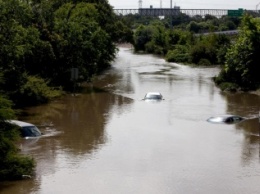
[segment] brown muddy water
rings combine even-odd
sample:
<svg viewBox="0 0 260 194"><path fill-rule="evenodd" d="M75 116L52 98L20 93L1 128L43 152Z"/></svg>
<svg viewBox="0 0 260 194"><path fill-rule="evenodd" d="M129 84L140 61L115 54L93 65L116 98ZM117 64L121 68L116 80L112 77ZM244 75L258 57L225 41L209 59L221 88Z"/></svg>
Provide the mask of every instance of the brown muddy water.
<svg viewBox="0 0 260 194"><path fill-rule="evenodd" d="M260 101L260 97L253 94L224 94L216 87L210 78L219 72L219 68L196 68L173 63L166 63L163 59L150 55L137 55L127 48L120 48L117 59L113 62L113 68L95 80L92 86L87 88L84 93L76 96L69 95L61 99L46 105L25 109L26 116L18 118L38 125L45 135L39 139L25 140L19 143L22 154L26 154L34 158L37 163L35 176L31 179L14 182L0 183L0 193L7 194L87 194L214 194L256 194L260 192L260 141L259 137L260 127L258 116ZM213 124L206 121L209 117L221 114L235 114L249 119L237 124ZM158 102L146 102L141 100L148 91L157 91L162 93L165 100Z"/></svg>

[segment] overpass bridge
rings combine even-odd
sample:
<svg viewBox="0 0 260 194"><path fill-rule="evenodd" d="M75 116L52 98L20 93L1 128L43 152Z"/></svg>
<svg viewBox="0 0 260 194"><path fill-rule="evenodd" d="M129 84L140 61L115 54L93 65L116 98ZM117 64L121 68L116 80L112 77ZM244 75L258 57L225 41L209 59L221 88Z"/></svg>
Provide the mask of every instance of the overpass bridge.
<svg viewBox="0 0 260 194"><path fill-rule="evenodd" d="M198 15L203 17L207 15L211 15L216 17L219 18L223 16L228 15L229 12L230 14L230 11L234 11L235 12L237 10L218 9L190 9L170 8L140 8L138 9L114 9L115 14L118 15L127 15L132 14L132 15L151 16L176 16L181 14L185 14L192 17Z"/></svg>

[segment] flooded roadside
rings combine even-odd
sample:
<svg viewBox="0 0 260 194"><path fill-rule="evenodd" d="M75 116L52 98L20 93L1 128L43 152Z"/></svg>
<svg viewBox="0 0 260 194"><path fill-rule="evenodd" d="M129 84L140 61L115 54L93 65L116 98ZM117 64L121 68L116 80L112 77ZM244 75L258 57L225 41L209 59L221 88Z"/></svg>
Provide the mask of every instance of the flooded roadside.
<svg viewBox="0 0 260 194"><path fill-rule="evenodd" d="M166 63L164 60L151 55L134 54L127 48L121 48L111 70L96 79L92 86L87 88L83 94L76 96L69 95L63 98L48 104L31 108L24 110L26 114L22 119L40 126L46 137L29 142L25 141L21 142L22 153L30 155L37 161L36 175L33 179L1 184L0 193L9 194L18 193L93 193L97 194L102 193L141 193L196 193L200 194L207 193L257 193L260 188L258 182L260 175L260 143L259 139L260 125L257 117L260 103L260 96L253 94L230 94L222 93L210 79L219 72L219 68L195 68L172 63ZM249 119L236 125L214 124L206 122L207 118L219 114L233 114L240 115ZM165 100L160 102L145 102L141 100L146 92L157 91L162 93Z"/></svg>

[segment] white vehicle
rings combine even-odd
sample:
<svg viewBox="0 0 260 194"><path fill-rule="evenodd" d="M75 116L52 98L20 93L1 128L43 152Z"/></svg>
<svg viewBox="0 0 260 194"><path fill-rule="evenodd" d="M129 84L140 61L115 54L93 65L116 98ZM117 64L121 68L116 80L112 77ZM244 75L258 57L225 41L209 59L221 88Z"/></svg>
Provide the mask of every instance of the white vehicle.
<svg viewBox="0 0 260 194"><path fill-rule="evenodd" d="M30 123L27 123L22 121L14 120L9 120L11 121L7 121L10 123L20 127L21 136L26 138L31 137L38 137L42 135L42 134L38 128L34 125Z"/></svg>
<svg viewBox="0 0 260 194"><path fill-rule="evenodd" d="M143 100L164 100L162 94L159 92L148 92L145 96Z"/></svg>

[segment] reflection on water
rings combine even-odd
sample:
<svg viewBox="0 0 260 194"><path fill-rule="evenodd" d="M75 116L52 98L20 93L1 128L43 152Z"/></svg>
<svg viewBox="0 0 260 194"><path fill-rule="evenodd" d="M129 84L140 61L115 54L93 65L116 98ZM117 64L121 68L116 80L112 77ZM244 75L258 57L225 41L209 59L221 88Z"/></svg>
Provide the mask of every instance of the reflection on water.
<svg viewBox="0 0 260 194"><path fill-rule="evenodd" d="M173 63L166 63L163 59L150 55L137 55L126 49L120 49L117 59L110 70L95 79L92 85L88 85L82 94L74 96L70 95L46 105L26 109L19 119L38 125L45 136L30 141L22 140L19 144L22 154L28 154L35 158L37 165L35 178L16 182L8 182L0 184L0 193L10 194L17 193L81 193L110 194L121 193L141 193L186 193L198 194L241 193L258 193L260 187L259 183L260 173L260 125L258 117L260 97L253 94L229 94L223 93L213 84L212 79L220 70L216 67L202 67L196 68ZM245 121L232 125L216 125L206 122L207 118L221 114L232 114L247 117ZM141 100L147 92L158 91L163 95L165 100L158 102L146 102Z"/></svg>
<svg viewBox="0 0 260 194"><path fill-rule="evenodd" d="M28 110L30 117L30 122L35 123L51 123L52 127L45 127L45 129L41 129L46 137L59 135L61 139L60 144L65 149L72 150L72 154L86 153L98 147L106 142L106 135L104 131L104 126L107 122L111 106L117 107L117 111L125 111L120 109L122 105L126 106L133 101L132 100L124 97L111 94L104 91L102 92L96 92L90 93L88 88L86 88L87 95L83 94L75 96L68 96L60 100L47 105L33 108Z"/></svg>

